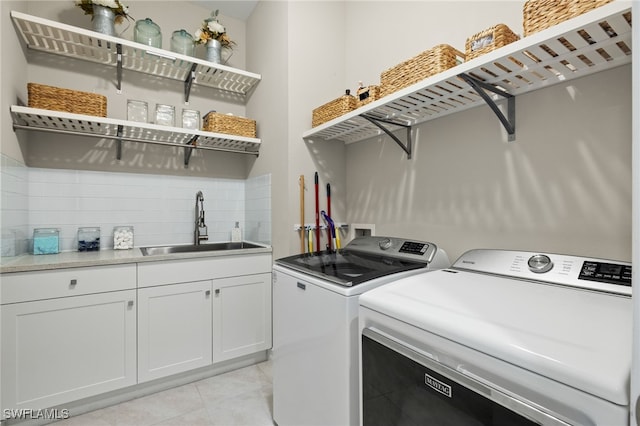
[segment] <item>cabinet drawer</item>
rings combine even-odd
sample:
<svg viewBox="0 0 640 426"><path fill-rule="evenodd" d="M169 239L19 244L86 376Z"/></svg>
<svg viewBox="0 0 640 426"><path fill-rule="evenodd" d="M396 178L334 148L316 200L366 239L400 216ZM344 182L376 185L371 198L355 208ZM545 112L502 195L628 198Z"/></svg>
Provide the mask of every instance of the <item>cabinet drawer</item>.
<svg viewBox="0 0 640 426"><path fill-rule="evenodd" d="M72 296L111 291L136 289L136 265L132 264L122 265L52 270L3 274L0 286L0 303L4 304Z"/></svg>
<svg viewBox="0 0 640 426"><path fill-rule="evenodd" d="M193 259L169 261L147 262L138 264L138 287L143 287L186 282L199 281L243 275L266 273L270 272L272 267L272 260L271 253L261 253L259 254L246 254L235 256L221 256L204 259Z"/></svg>

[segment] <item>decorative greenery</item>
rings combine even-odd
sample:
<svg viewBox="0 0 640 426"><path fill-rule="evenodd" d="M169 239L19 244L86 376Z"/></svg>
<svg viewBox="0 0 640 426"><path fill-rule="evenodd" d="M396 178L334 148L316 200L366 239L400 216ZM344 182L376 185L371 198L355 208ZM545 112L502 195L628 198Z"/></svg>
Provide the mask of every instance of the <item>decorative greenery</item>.
<svg viewBox="0 0 640 426"><path fill-rule="evenodd" d="M225 27L219 22L218 17L219 9L212 12L210 17L204 20L201 27L195 33L196 42L202 44L206 44L209 40L214 39L219 41L224 48L232 49L235 44L227 35Z"/></svg>
<svg viewBox="0 0 640 426"><path fill-rule="evenodd" d="M119 0L76 0L76 5L82 9L86 15L92 15L93 20L94 9L93 11L94 5L107 7L113 11L115 15L115 23L121 23L125 19L132 19L128 12L128 6L126 6Z"/></svg>

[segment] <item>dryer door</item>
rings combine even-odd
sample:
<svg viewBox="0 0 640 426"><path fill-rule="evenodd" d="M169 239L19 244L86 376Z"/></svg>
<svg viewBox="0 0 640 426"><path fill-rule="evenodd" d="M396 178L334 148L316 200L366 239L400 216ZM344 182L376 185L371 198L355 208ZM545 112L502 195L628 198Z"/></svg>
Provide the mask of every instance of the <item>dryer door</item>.
<svg viewBox="0 0 640 426"><path fill-rule="evenodd" d="M500 425L519 426L540 425L567 426L568 424L497 390L488 387L461 374L456 371L369 329L364 329L362 333L362 424L368 426L384 425L429 426L454 425L466 426L479 425Z"/></svg>

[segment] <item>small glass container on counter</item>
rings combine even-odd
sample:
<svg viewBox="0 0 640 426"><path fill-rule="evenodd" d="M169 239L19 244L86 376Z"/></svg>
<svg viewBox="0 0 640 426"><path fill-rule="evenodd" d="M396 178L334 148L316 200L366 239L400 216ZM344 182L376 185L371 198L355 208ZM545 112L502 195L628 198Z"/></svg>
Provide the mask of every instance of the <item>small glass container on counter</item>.
<svg viewBox="0 0 640 426"><path fill-rule="evenodd" d="M50 254L54 254L59 253L59 229L55 228L35 228L33 235L33 255Z"/></svg>
<svg viewBox="0 0 640 426"><path fill-rule="evenodd" d="M100 227L79 227L78 230L78 251L96 251L100 250Z"/></svg>
<svg viewBox="0 0 640 426"><path fill-rule="evenodd" d="M2 230L2 233L0 249L0 257L12 257L16 255L16 230Z"/></svg>
<svg viewBox="0 0 640 426"><path fill-rule="evenodd" d="M113 235L114 241L114 250L132 249L134 245L134 230L133 226L115 226Z"/></svg>
<svg viewBox="0 0 640 426"><path fill-rule="evenodd" d="M175 126L175 107L171 105L157 104L156 107L155 120L155 124L167 126Z"/></svg>

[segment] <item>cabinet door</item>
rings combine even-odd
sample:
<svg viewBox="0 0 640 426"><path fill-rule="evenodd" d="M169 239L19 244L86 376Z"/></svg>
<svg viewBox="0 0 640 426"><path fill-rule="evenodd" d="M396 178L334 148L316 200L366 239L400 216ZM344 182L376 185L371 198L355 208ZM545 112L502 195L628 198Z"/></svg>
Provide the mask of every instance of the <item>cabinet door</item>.
<svg viewBox="0 0 640 426"><path fill-rule="evenodd" d="M214 280L214 286L215 292L213 309L214 313L214 329L213 356L214 362L218 362L257 352L271 348L272 339L271 320L271 273L259 274Z"/></svg>
<svg viewBox="0 0 640 426"><path fill-rule="evenodd" d="M143 288L138 290L138 381L143 382L208 365L212 363L212 331L211 280Z"/></svg>
<svg viewBox="0 0 640 426"><path fill-rule="evenodd" d="M128 290L105 293L12 304L1 306L2 331L2 408L46 408L131 385L136 384L136 290Z"/></svg>

